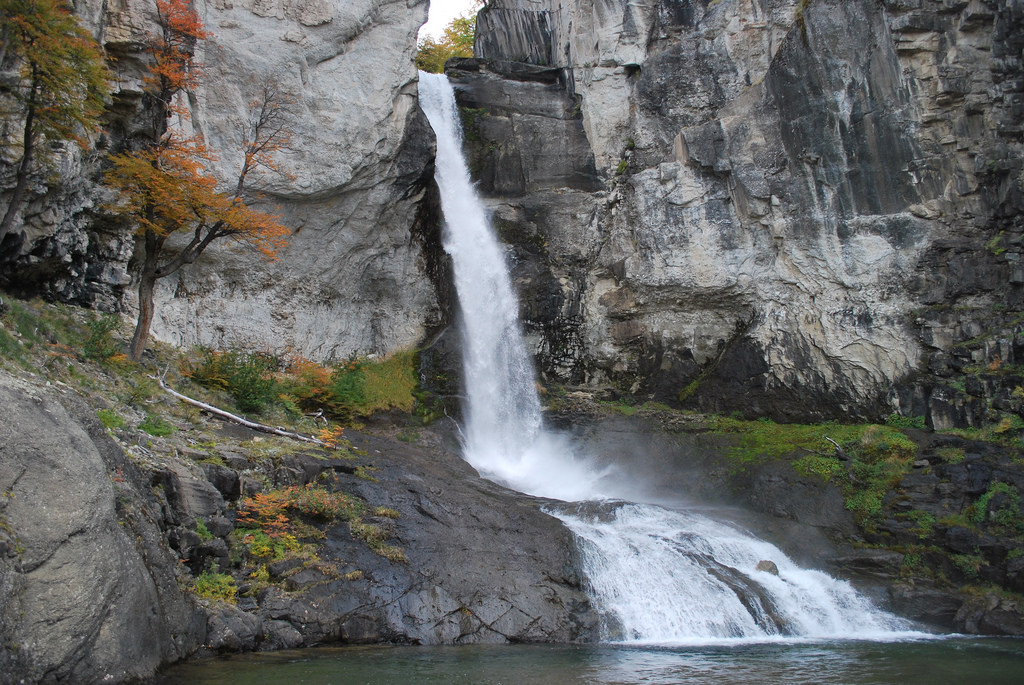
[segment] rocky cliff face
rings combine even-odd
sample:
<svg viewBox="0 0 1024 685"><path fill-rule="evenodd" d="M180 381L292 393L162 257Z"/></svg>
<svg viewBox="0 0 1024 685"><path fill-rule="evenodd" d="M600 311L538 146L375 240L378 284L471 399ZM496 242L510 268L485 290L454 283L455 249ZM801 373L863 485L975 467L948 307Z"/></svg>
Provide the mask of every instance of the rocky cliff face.
<svg viewBox="0 0 1024 685"><path fill-rule="evenodd" d="M72 393L61 395L1 372L0 395L6 412L0 435L5 445L0 463L0 549L0 682L76 682L121 681L149 676L161 664L195 652L205 636L205 616L178 586L175 559L155 522L160 519L159 506L137 468L111 440L88 407Z"/></svg>
<svg viewBox="0 0 1024 685"><path fill-rule="evenodd" d="M936 426L982 423L1007 383L989 378L974 396L963 393L963 374L1015 363L1016 312L1021 308L1021 36L1014 29L1024 9L1016 0L933 1L664 0L644 5L609 0L495 0L480 14L476 61L450 71L472 123L469 139L500 230L514 246L517 276L524 285L523 313L548 379L613 386L635 395L786 417L875 416L897 409L928 415ZM540 93L535 78L513 62L544 65L549 93ZM530 88L545 100L494 97ZM568 148L543 154L555 140L574 140ZM592 169L585 183L565 169ZM531 183L510 182L491 168Z"/></svg>
<svg viewBox="0 0 1024 685"><path fill-rule="evenodd" d="M210 36L196 47L204 70L202 86L189 98L190 124L218 153L217 174L232 184L240 164L240 125L247 121L249 104L263 83L271 80L290 101L291 144L276 157L282 174L265 176L256 183L266 206L276 209L293 234L278 262L265 263L254 253L228 244L212 247L193 267L159 283L154 336L176 343L288 350L317 359L386 352L416 344L441 315L422 251L432 232L420 210L432 154L432 135L417 107L414 58L417 28L427 19L425 0L299 1L213 0L196 5ZM130 228L112 224L100 208L105 197L95 185L103 153L142 133L133 115L141 102L141 80L146 74L139 47L147 32L155 32L153 0L131 0L117 3L84 2L79 13L113 58L116 77L111 113L97 151L83 156L71 150L61 158L64 168L57 187L40 180L25 216L27 240L18 259L4 268L7 286L111 309L133 309L129 270L132 248Z"/></svg>

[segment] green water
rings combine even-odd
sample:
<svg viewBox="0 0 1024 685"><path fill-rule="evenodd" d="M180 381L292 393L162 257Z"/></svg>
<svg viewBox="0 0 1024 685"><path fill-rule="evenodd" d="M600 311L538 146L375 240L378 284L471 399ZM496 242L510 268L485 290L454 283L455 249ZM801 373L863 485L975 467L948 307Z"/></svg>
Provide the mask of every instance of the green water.
<svg viewBox="0 0 1024 685"><path fill-rule="evenodd" d="M301 650L210 659L169 669L157 682L163 685L205 684L238 685L277 683L321 685L452 683L542 685L653 683L818 683L862 685L877 683L936 685L942 683L1024 684L1024 639L950 637L939 639L891 643L854 641L746 643L677 647L653 647L614 645L522 645L439 647L356 647Z"/></svg>

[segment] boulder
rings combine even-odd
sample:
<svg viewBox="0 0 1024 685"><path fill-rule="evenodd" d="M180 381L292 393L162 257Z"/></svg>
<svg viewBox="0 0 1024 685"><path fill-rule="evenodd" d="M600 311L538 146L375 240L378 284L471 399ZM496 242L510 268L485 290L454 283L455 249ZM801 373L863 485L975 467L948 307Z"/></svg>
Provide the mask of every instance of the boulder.
<svg viewBox="0 0 1024 685"><path fill-rule="evenodd" d="M151 675L158 666L190 654L205 635L201 614L178 587L174 558L162 547L163 537L151 522L157 519L153 504L134 490L131 465L110 440L91 412L71 396L19 380L0 370L0 444L0 492L4 493L0 510L7 549L0 559L0 663L14 667L2 669L1 682L49 680L88 682L142 678Z"/></svg>

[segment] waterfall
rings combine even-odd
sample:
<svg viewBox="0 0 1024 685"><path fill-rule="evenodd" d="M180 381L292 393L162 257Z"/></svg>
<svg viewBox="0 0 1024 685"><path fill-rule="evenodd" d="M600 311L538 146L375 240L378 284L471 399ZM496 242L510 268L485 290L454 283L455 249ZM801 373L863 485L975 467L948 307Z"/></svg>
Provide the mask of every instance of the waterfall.
<svg viewBox="0 0 1024 685"><path fill-rule="evenodd" d="M602 613L605 639L671 643L726 638L762 639L780 636L827 637L889 637L905 625L898 619L876 609L848 585L821 572L800 568L777 548L738 529L697 514L613 499L624 495L622 475L575 454L569 440L544 429L531 363L519 328L518 307L502 249L494 235L462 155L461 125L453 91L445 76L420 72L419 101L438 138L435 172L445 219L444 247L452 259L462 321L466 401L463 434L464 458L487 477L518 490L567 502L550 508L576 534L591 596ZM763 559L775 562L779 575L756 568Z"/></svg>

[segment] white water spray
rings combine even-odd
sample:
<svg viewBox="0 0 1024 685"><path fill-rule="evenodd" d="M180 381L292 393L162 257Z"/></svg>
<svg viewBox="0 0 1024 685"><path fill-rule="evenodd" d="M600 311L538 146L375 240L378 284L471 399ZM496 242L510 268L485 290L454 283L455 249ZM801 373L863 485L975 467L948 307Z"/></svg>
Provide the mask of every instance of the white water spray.
<svg viewBox="0 0 1024 685"><path fill-rule="evenodd" d="M436 177L445 219L444 249L451 255L463 322L465 403L464 457L485 476L524 492L566 501L603 500L552 510L578 537L590 592L603 615L606 639L657 642L701 641L728 638L765 639L774 636L892 638L903 622L872 607L847 584L795 565L777 548L732 527L695 514L671 511L656 506L604 500L617 494L615 474L573 454L571 442L544 429L532 369L519 328L518 305L509 280L507 265L461 154L461 127L453 91L445 76L420 72L420 103L437 136ZM775 561L779 575L756 570L759 560Z"/></svg>

